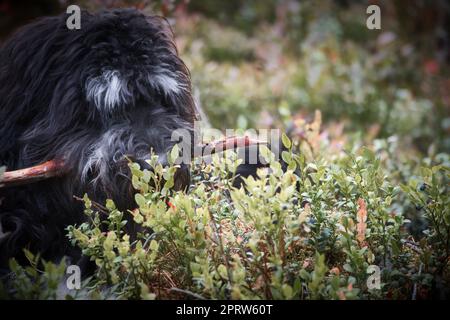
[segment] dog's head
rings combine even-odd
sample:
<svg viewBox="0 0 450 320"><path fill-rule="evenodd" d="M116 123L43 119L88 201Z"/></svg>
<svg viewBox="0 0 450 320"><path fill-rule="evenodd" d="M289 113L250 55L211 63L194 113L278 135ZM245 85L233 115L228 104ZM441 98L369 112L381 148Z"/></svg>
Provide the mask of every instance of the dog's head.
<svg viewBox="0 0 450 320"><path fill-rule="evenodd" d="M135 106L139 100L162 105L166 110L179 115L186 121L194 121L194 109L191 94L191 84L188 70L178 55L175 45L172 32L165 19L158 17L148 17L133 10L114 10L94 15L84 14L83 42L87 50L83 56L84 62L81 78L85 95L88 102L93 107L91 111L97 109L99 116L108 118L112 114L126 113L128 108Z"/></svg>
<svg viewBox="0 0 450 320"><path fill-rule="evenodd" d="M88 185L111 196L122 193L116 179L127 174L125 157L129 157L144 165L151 149L165 161L165 155L177 141L173 141L172 134L175 129L191 133L196 114L192 97L189 72L177 53L171 29L163 18L146 16L136 10L122 9L93 14L81 12L81 30L69 30L66 26L67 15L43 19L22 29L5 44L0 52L0 95L7 98L1 102L0 120L8 125L0 131L3 141L0 147L1 151L14 155L5 161L17 167L24 167L55 158L63 158L72 171L75 180L71 184ZM126 177L121 184L128 183Z"/></svg>

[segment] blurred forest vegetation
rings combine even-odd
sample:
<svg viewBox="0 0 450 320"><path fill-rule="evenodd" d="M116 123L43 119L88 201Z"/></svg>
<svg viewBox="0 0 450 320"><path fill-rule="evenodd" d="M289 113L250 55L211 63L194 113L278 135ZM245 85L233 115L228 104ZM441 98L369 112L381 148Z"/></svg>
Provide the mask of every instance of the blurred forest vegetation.
<svg viewBox="0 0 450 320"><path fill-rule="evenodd" d="M59 13L73 2L90 11L108 8L125 7L136 7L150 14L158 14L167 17L173 27L179 52L191 71L196 98L206 113L212 126L216 128L262 128L273 127L291 129L299 122L311 120L315 110L320 110L324 124L323 130L338 140L347 140L356 137L370 143L375 138L397 137L405 152L436 153L450 150L450 86L449 73L450 51L450 5L445 1L359 1L345 0L333 1L257 0L203 1L199 0L117 1L110 0L78 1L51 0L29 1L5 1L0 2L0 37L5 37L18 26L36 17ZM366 9L369 4L377 4L381 7L382 30L369 30L366 26Z"/></svg>
<svg viewBox="0 0 450 320"><path fill-rule="evenodd" d="M191 196L177 195L174 201L177 208L192 201L205 207L194 209L190 218L225 222L232 236L224 248L231 261L237 261L232 272L247 274L245 280L233 282L228 277L228 292L223 288L228 275L223 275L223 254L206 236L198 245L195 231L191 235L185 225L186 217L180 210L166 211L164 202L159 203L162 217L148 217L152 226L180 241L176 248L181 255L174 260L163 255L154 270L137 272L138 276L158 298L181 297L170 293L170 287L186 288L209 298L377 298L433 298L449 296L450 224L448 182L450 143L450 5L448 1L398 0L360 1L230 0L86 1L19 1L0 1L0 40L8 36L14 29L36 17L64 12L67 5L75 3L88 10L133 6L151 14L164 15L173 27L179 53L191 72L195 98L204 111L211 126L223 130L227 128L280 128L286 131L302 159L296 157L296 165L302 170L301 191L294 196L302 205L286 200L285 194L254 200L243 192L233 191L242 204L258 202L261 209L241 213L235 218L226 183L204 183L204 176L195 171ZM253 237L266 238L268 229L285 242L291 253L286 257L275 249L267 254L283 272L260 273L261 261L233 255ZM112 239L99 239L89 227L83 226L72 234L86 252L104 252L103 241L125 241L119 233ZM342 223L347 231L347 220L333 220L337 212L355 222L360 213L369 216L367 242L357 241L354 234L340 232L336 226ZM374 262L385 267L383 293L373 293L364 286L367 265ZM297 235L282 237L300 211L311 217L305 220L306 243L300 241ZM366 8L370 3L381 6L381 30L368 30ZM273 212L280 212L280 223L274 228L271 220L251 234L243 231L251 224L246 219L259 213L258 221L268 220ZM142 287L123 285L119 297L143 297ZM153 272L159 275L159 267L168 271L168 283L154 289ZM123 263L111 251L114 268L125 280L129 273L123 274ZM123 259L141 259L137 254L126 251ZM161 237L162 250L174 249ZM283 180L282 176L274 178L274 189ZM102 262L108 255L91 255ZM164 225L169 219L178 219L174 225ZM247 222L237 227L229 221L242 221ZM305 271L298 274L300 260ZM99 273L100 285L107 280ZM152 250L159 251L156 241Z"/></svg>

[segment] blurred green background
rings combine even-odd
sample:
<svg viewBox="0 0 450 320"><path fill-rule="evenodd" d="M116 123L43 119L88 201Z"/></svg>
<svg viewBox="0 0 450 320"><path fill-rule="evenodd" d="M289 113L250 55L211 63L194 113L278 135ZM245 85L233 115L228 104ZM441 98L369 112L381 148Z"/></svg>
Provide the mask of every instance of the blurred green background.
<svg viewBox="0 0 450 320"><path fill-rule="evenodd" d="M32 1L20 1L2 0L0 4L0 37L5 38L17 27L37 17L63 12L66 6L73 3L91 11L116 7L136 7L148 13L167 16L173 27L179 52L191 71L195 97L214 128L262 128L273 127L291 129L291 135L301 135L296 124L310 121L316 109L322 112L322 132L344 145L348 141L359 141L363 144L369 144L376 138L395 137L406 153L416 156L450 151L450 128L449 27L450 5L445 1L354 1L350 0L330 1L260 0L240 1L202 0L116 1L109 0L79 1L50 0ZM381 30L369 30L366 26L366 7L374 3L381 7Z"/></svg>

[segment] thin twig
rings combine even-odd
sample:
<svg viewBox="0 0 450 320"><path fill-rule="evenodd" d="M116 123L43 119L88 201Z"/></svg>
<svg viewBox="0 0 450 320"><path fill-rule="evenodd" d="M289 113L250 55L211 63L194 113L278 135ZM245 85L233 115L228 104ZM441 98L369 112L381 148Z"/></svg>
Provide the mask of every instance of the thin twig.
<svg viewBox="0 0 450 320"><path fill-rule="evenodd" d="M94 208L98 210L99 213L108 215L109 210L105 207L100 204L99 203L92 200L90 200L91 203ZM73 198L79 201L83 201L84 203L84 199L74 195Z"/></svg>
<svg viewBox="0 0 450 320"><path fill-rule="evenodd" d="M171 289L170 287L170 291L175 292L181 293L186 295L189 296L193 297L199 300L205 300L207 299L200 295L195 293L188 290L179 289L179 288L172 287Z"/></svg>
<svg viewBox="0 0 450 320"><path fill-rule="evenodd" d="M417 281L414 285L412 297L412 300L416 300L417 288ZM418 274L420 277L421 273L423 264L421 263L419 267L419 271Z"/></svg>

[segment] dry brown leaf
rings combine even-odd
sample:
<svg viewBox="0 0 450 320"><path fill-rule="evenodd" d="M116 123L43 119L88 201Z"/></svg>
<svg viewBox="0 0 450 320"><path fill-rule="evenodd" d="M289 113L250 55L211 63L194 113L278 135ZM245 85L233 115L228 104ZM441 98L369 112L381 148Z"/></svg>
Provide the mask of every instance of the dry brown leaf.
<svg viewBox="0 0 450 320"><path fill-rule="evenodd" d="M365 201L361 198L359 198L358 201L357 223L357 239L359 243L362 247L365 241L365 235L367 226L366 222L367 218L367 212L366 205Z"/></svg>

